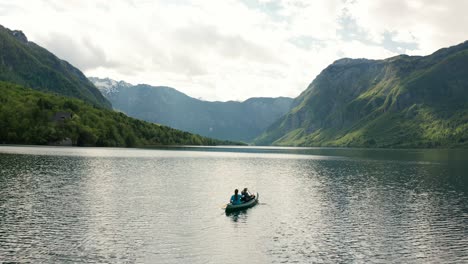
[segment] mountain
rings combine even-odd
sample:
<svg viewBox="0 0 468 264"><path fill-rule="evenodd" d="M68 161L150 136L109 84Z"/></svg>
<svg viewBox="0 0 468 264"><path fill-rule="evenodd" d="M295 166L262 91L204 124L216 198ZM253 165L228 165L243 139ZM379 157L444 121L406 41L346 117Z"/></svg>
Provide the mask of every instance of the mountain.
<svg viewBox="0 0 468 264"><path fill-rule="evenodd" d="M90 77L91 81L100 89L103 94L112 104L114 108L136 118L165 125L204 136L226 140L249 142L259 135L270 125L289 110L293 99L284 97L274 98L251 98L243 102L211 102L199 100L188 96L173 88L162 86L151 86L143 84L133 85L122 81L118 82L107 78L103 79Z"/></svg>
<svg viewBox="0 0 468 264"><path fill-rule="evenodd" d="M5 81L18 84L38 90L47 92L51 92L70 97L79 98L96 106L110 109L111 105L109 101L105 99L96 87L86 78L82 72L67 62L58 58L53 54L45 49L28 40L22 31L8 29L0 25L0 81Z"/></svg>
<svg viewBox="0 0 468 264"><path fill-rule="evenodd" d="M116 112L109 109L97 108L81 100L38 91L23 87L12 83L0 82L0 143L7 144L36 144L40 145L51 144L62 144L84 146L97 146L120 147L171 145L231 145L237 143L216 140L128 117L122 113Z"/></svg>
<svg viewBox="0 0 468 264"><path fill-rule="evenodd" d="M293 102L294 108L273 124L259 137L255 140L255 144L263 145L332 146L378 147L468 147L468 41L456 46L442 49L428 56L413 56L401 55L383 60L343 59L336 61L321 72L302 94Z"/></svg>

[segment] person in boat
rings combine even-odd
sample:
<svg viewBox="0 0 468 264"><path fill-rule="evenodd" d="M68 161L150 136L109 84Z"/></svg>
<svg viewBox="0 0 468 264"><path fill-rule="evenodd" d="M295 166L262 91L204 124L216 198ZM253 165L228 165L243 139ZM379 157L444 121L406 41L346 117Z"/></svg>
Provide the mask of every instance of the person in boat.
<svg viewBox="0 0 468 264"><path fill-rule="evenodd" d="M241 191L242 198L240 199L244 202L247 202L256 197L254 196L256 195L251 195L248 190L247 188L244 188L242 192Z"/></svg>
<svg viewBox="0 0 468 264"><path fill-rule="evenodd" d="M238 189L235 189L234 194L235 195L232 195L230 200L231 204L236 205L240 204L242 203L241 198L242 200L242 196L238 193Z"/></svg>

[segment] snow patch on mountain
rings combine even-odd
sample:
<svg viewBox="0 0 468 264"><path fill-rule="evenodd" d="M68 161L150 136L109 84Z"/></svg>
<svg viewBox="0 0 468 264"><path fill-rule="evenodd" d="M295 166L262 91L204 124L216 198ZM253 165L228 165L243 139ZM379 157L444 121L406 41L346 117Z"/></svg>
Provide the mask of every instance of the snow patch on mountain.
<svg viewBox="0 0 468 264"><path fill-rule="evenodd" d="M101 93L105 95L118 93L119 89L119 88L126 87L124 88L133 86L132 84L122 81L118 81L108 78L89 77L88 79L101 91Z"/></svg>

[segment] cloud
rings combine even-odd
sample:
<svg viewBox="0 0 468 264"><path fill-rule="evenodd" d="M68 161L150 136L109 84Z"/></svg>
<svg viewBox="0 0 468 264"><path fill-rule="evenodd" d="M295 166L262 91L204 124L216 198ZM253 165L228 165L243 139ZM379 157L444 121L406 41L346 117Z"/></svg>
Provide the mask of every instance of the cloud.
<svg viewBox="0 0 468 264"><path fill-rule="evenodd" d="M314 38L315 37L304 35L300 35L302 36L295 36L290 38L289 41L291 43L297 47L305 50L316 49L318 50L325 47L327 45L326 41Z"/></svg>
<svg viewBox="0 0 468 264"><path fill-rule="evenodd" d="M198 52L211 53L215 52L227 59L257 61L263 63L281 63L276 56L263 47L245 38L238 34L234 35L229 35L221 32L217 27L210 25L192 25L189 27L181 28L176 30L174 33L174 39L186 48Z"/></svg>
<svg viewBox="0 0 468 264"><path fill-rule="evenodd" d="M365 28L357 24L356 19L349 12L347 8L342 9L342 15L338 19L339 29L338 27L337 33L340 38L345 41L352 41L357 40L364 43L369 44L374 44Z"/></svg>
<svg viewBox="0 0 468 264"><path fill-rule="evenodd" d="M419 0L383 0L379 1L365 0L357 0L355 4L347 5L359 25L365 26L372 35L374 40L382 40L384 32L391 32L398 35L398 41L402 41L408 43L416 43L418 48L410 52L413 54L427 54L441 47L457 44L466 40L466 32L463 25L468 24L468 17L464 14L468 7L468 2L463 0L454 0L450 1L436 0L429 1Z"/></svg>
<svg viewBox="0 0 468 264"><path fill-rule="evenodd" d="M390 32L391 31L385 31L383 34L382 46L386 49L390 51L395 53L404 54L410 51L411 51L417 50L419 45L416 41L415 43L415 38L413 35L413 41L409 41L401 40L403 41L398 41L398 32L394 31Z"/></svg>
<svg viewBox="0 0 468 264"><path fill-rule="evenodd" d="M16 4L8 3L0 3L0 15L11 15L15 13L21 12L21 8L20 7L15 5Z"/></svg>
<svg viewBox="0 0 468 264"><path fill-rule="evenodd" d="M344 8L341 15L338 20L339 24L339 28L337 31L338 37L346 42L358 41L370 46L382 47L387 50L394 53L401 54L405 53L409 51L417 50L418 45L415 41L415 37L413 36L412 41L398 41L397 38L399 36L399 32L395 30L393 31L389 31L382 28L383 32L378 31L376 40L371 31L363 26L359 25L356 18L349 12L348 8Z"/></svg>
<svg viewBox="0 0 468 264"><path fill-rule="evenodd" d="M67 35L60 33L52 33L39 40L45 46L53 53L59 57L70 61L81 70L85 71L94 69L98 67L119 67L120 65L118 62L108 59L103 49L93 42L90 38L86 37L77 40Z"/></svg>
<svg viewBox="0 0 468 264"><path fill-rule="evenodd" d="M5 27L23 30L29 39L50 50L60 57L77 66L89 76L109 77L130 82L172 86L193 97L201 97L208 100L241 100L255 96L298 96L322 69L340 57L380 59L403 53L426 55L439 48L456 44L465 40L468 17L464 14L468 7L468 2L461 0L434 0L429 2L422 0L336 0L320 1L298 0L208 0L204 1L188 0L116 0L111 3L105 0L62 1L58 0L39 0L35 1L15 1L8 4L0 3L0 12Z"/></svg>

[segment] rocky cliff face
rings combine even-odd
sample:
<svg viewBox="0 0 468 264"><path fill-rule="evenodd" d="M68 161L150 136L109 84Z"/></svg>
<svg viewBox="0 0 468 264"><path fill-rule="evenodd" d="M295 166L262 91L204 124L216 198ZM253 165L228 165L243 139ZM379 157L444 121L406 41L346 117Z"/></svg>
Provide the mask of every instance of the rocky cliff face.
<svg viewBox="0 0 468 264"><path fill-rule="evenodd" d="M302 94L295 100L293 109L269 128L263 135L256 139L256 144L268 144L314 146L363 146L384 147L441 146L463 145L468 139L467 115L468 93L468 41L459 45L438 51L427 57L401 55L383 60L341 59L324 69ZM449 128L456 128L456 131L448 132Z"/></svg>
<svg viewBox="0 0 468 264"><path fill-rule="evenodd" d="M26 43L28 43L28 40L26 36L22 31L18 30L12 30L14 31L8 30L10 33L12 35L18 40L21 42Z"/></svg>

